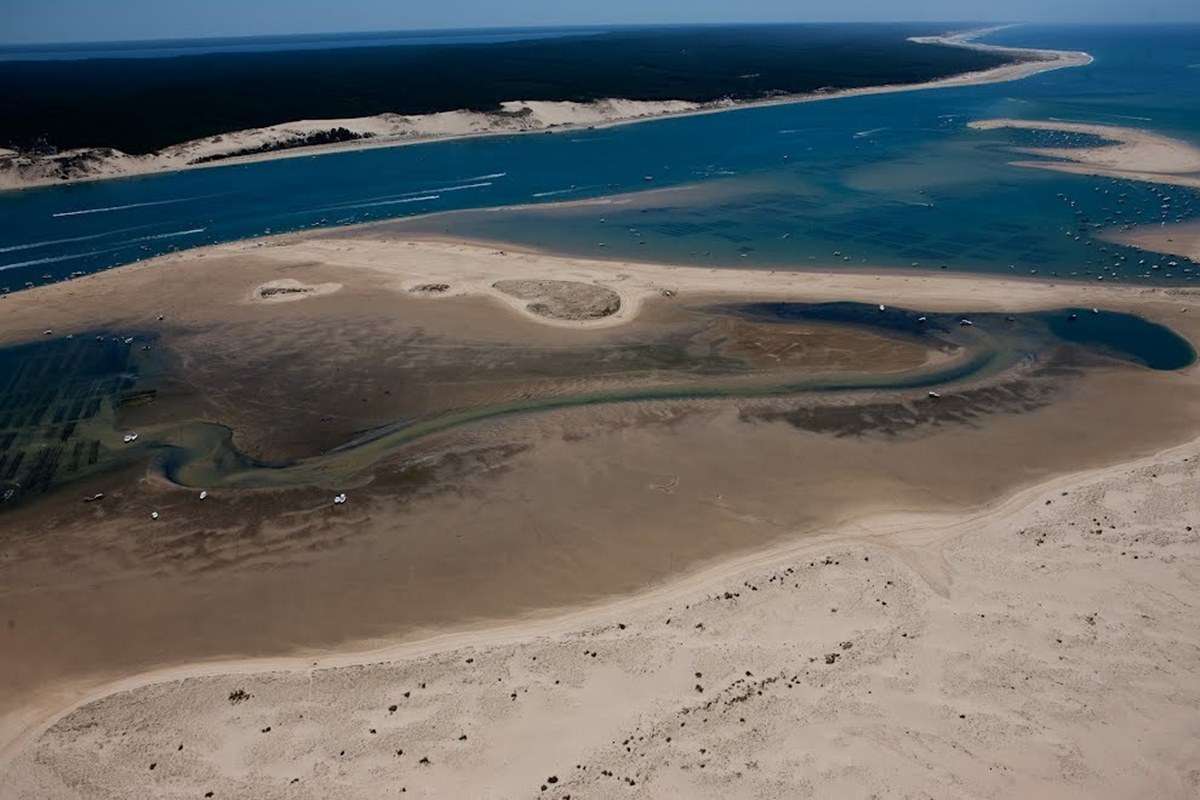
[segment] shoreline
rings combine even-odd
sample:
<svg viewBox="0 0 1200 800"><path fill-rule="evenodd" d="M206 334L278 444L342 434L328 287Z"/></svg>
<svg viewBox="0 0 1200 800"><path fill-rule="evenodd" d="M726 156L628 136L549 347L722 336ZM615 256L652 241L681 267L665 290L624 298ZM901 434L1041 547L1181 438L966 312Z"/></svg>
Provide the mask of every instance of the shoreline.
<svg viewBox="0 0 1200 800"><path fill-rule="evenodd" d="M438 282L447 284L445 291L422 297L426 303L467 295L492 300L526 319L545 325L580 329L617 327L634 321L645 303L658 297L699 295L756 298L795 296L811 301L855 300L866 303L910 304L937 311L1042 310L1065 304L1096 305L1112 302L1127 304L1132 297L1164 300L1200 296L1200 289L1183 286L1140 286L999 275L872 267L849 269L819 265L775 270L696 266L566 255L499 242L404 234L398 239L370 236L372 229L387 228L388 222L369 222L337 229L288 233L205 248L209 253L235 252L282 258L326 259L330 265L381 272L395 278L397 291L409 293L420 284ZM494 288L493 283L509 278L570 280L606 288L620 295L620 308L613 314L594 320L559 320L529 313L518 300ZM384 255L390 248L402 248L421 255L421 270L406 270L385 263ZM353 235L353 246L347 247L346 233ZM189 251L164 258L187 258Z"/></svg>
<svg viewBox="0 0 1200 800"><path fill-rule="evenodd" d="M1200 288L1183 285L1142 286L1052 278L868 266L849 268L817 264L777 269L699 266L570 255L486 240L403 233L393 238L384 230L392 221L374 221L327 229L297 231L188 249L14 292L0 311L17 312L21 300L38 308L76 302L74 295L112 291L106 284L119 282L121 276L212 258L246 255L287 263L289 259L320 260L336 269L365 270L385 279L396 293L430 303L465 297L483 298L532 323L575 330L595 330L619 327L636 321L646 302L669 297L721 296L764 299L788 296L815 302L857 301L871 304L912 305L933 311L1033 311L1069 305L1098 306L1109 302L1127 306L1134 297L1143 302L1184 302L1200 295ZM594 319L562 319L530 312L521 299L495 288L494 283L510 279L577 282L612 290L621 300L615 312ZM262 297L260 290L273 288L278 281L244 287L239 303L299 303L345 290L349 282L334 282L308 287L319 291L288 297ZM36 340L47 326L41 317L23 327L10 324L0 344ZM419 270L395 264L387 253L399 248L422 258ZM419 292L421 285L443 283L445 288L433 293Z"/></svg>
<svg viewBox="0 0 1200 800"><path fill-rule="evenodd" d="M963 73L917 84L889 84L782 96L744 102L720 100L704 103L635 101L616 98L588 103L513 100L505 104L502 112L482 113L455 111L420 116L382 115L361 118L299 121L245 131L238 131L175 145L153 154L132 156L107 148L87 148L20 163L22 158L11 151L0 151L0 192L250 163L262 161L492 136L573 132L586 129L602 129L663 119L870 95L956 87L1013 81L1056 69L1085 66L1094 58L1083 52L1007 47L978 43L973 40L998 29L993 27L911 40L919 43L1008 53L1020 60L987 70ZM278 149L255 154L223 157L202 163L186 163L191 159L218 156L231 140L235 150L268 144L281 134L290 138L326 131L339 126L357 134L370 133L371 137L329 144ZM93 159L92 172L61 178L49 173L60 159ZM531 126L511 121L525 119L512 113L526 108L535 121Z"/></svg>

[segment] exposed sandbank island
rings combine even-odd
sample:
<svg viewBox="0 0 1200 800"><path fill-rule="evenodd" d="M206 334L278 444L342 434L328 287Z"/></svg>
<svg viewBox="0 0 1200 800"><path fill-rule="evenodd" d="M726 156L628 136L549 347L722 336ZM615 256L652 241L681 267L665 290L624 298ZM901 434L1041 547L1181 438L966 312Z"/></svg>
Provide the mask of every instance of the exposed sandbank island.
<svg viewBox="0 0 1200 800"><path fill-rule="evenodd" d="M376 796L384 783L409 796L628 793L632 796L860 793L898 784L914 792L1188 795L1199 696L1191 608L1200 542L1192 531L1194 450L1163 452L1200 437L1197 367L1156 371L1062 342L1002 371L944 385L832 393L810 399L715 397L582 406L497 419L430 438L362 469L344 506L331 505L332 485L212 490L206 500L142 464L62 488L55 501L5 511L0 606L18 662L2 663L0 769L14 796ZM0 304L4 344L99 330L138 331L181 370L150 402L122 410L118 424L150 441L173 414L224 422L243 449L269 459L337 448L432 398L455 404L623 382L735 370L739 379L791 370L886 376L943 364L955 351L833 323L764 324L712 312L735 302L849 300L955 314L1011 314L1076 306L1130 312L1200 340L1200 307L1193 292L943 275L707 269L563 258L488 245L411 240L386 224L209 247L17 293ZM1111 736L1095 734L1097 719L1124 719Z"/></svg>
<svg viewBox="0 0 1200 800"><path fill-rule="evenodd" d="M1185 257L1194 261L1200 261L1200 220L1174 223L1137 226L1127 230L1112 231L1103 237L1108 240L1140 248L1144 250Z"/></svg>
<svg viewBox="0 0 1200 800"><path fill-rule="evenodd" d="M131 155L112 148L84 148L48 155L35 155L0 149L0 190L154 173L363 148L387 147L442 139L554 131L625 124L662 117L715 113L743 107L797 103L863 95L943 88L1017 80L1050 70L1089 64L1092 59L1087 53L984 45L972 40L996 29L987 29L911 40L933 46L962 47L1007 55L1015 61L994 68L945 77L922 83L886 85L778 96L748 101L720 100L707 103L610 99L587 103L556 101L513 101L502 103L498 112L450 111L421 115L385 114L363 118L306 120L216 135L174 145L146 155Z"/></svg>
<svg viewBox="0 0 1200 800"><path fill-rule="evenodd" d="M1050 147L1013 147L1013 151L1043 157L1043 159L1012 162L1016 166L1189 187L1200 187L1200 146L1152 132L1130 127L1072 122L1005 119L976 120L967 125L976 130L1000 130L1007 129L1056 132L1087 135L1103 140L1094 146Z"/></svg>

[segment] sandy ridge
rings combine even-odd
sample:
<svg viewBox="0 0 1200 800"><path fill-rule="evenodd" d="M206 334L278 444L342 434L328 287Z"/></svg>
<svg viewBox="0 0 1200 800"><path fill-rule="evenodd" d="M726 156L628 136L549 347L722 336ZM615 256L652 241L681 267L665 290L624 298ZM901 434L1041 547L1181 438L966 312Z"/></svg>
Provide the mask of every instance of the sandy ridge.
<svg viewBox="0 0 1200 800"><path fill-rule="evenodd" d="M901 270L862 272L833 269L783 270L711 268L568 257L497 244L433 238L390 239L376 223L352 228L355 236L302 232L265 239L221 245L165 258L186 260L195 254L248 252L284 263L315 260L336 267L382 273L393 280L395 290L431 301L465 295L487 297L534 321L550 326L593 328L620 326L636 318L645 303L653 298L678 298L682 301L710 294L762 298L793 296L812 301L852 300L919 307L931 310L1035 310L1068 304L1103 305L1142 297L1151 302L1188 294L1187 290L1014 279L1008 277ZM532 313L525 302L496 288L496 282L516 279L531 281L564 281L609 289L619 297L619 307L604 316L572 319ZM445 287L436 292L413 291L428 284ZM405 250L404 258L396 258L397 248Z"/></svg>

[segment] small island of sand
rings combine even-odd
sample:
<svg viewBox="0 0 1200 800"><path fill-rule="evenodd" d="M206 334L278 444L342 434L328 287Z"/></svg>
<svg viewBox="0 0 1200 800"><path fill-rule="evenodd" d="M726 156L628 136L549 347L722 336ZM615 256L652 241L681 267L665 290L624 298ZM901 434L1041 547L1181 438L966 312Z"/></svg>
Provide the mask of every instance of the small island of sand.
<svg viewBox="0 0 1200 800"><path fill-rule="evenodd" d="M530 312L555 319L574 320L587 320L608 317L620 310L620 295L608 288L579 282L555 280L502 280L492 285L501 292L528 303L525 307Z"/></svg>
<svg viewBox="0 0 1200 800"><path fill-rule="evenodd" d="M1083 134L1099 138L1101 142L1093 146L1075 147L1013 147L1013 151L1044 157L1040 159L1014 162L1016 166L1192 187L1200 187L1200 147L1180 140L1130 127L1095 124L1007 119L993 119L970 122L969 127L980 131L1006 129Z"/></svg>

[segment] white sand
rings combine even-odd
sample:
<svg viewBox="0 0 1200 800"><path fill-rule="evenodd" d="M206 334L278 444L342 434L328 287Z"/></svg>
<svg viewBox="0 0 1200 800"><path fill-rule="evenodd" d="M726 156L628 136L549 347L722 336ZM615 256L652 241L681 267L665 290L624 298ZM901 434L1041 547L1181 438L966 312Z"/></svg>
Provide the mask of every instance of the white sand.
<svg viewBox="0 0 1200 800"><path fill-rule="evenodd" d="M503 103L501 112L485 113L462 110L412 116L388 114L359 118L307 120L222 134L182 143L145 156L134 156L109 148L87 148L44 157L26 156L0 150L0 190L247 162L361 148L394 146L429 140L595 127L636 122L659 117L721 112L732 108L805 102L860 95L952 87L1015 80L1049 70L1084 65L1093 60L1087 53L996 47L971 41L990 29L913 40L924 43L982 49L1019 56L1022 61L987 70L971 72L919 84L900 84L778 97L752 102L715 101L701 104L683 101L640 101L614 98L588 103L516 100ZM291 140L339 127L370 138L232 157L195 165L193 160ZM64 162L78 160L85 162L65 171Z"/></svg>
<svg viewBox="0 0 1200 800"><path fill-rule="evenodd" d="M622 325L637 317L647 299L666 296L685 302L701 296L719 294L768 298L792 297L814 302L852 299L872 304L885 303L939 310L1019 311L1065 305L1125 305L1134 296L1160 301L1176 290L1139 289L1091 283L1020 280L980 275L896 271L882 274L840 270L781 271L708 268L576 258L470 242L429 239L399 241L386 235L386 226L365 225L353 228L353 236L300 233L218 246L168 257L181 259L245 252L284 263L319 262L350 278L357 269L386 275L394 290L435 302L445 298L467 295L487 297L540 324L578 328L602 328ZM574 281L609 288L621 298L618 311L602 318L579 320L557 319L529 312L526 302L498 290L494 283L510 279ZM447 289L434 293L413 291L419 286L444 283Z"/></svg>
<svg viewBox="0 0 1200 800"><path fill-rule="evenodd" d="M968 126L978 130L991 130L1008 128L1068 132L1094 135L1113 141L1111 145L1083 148L1059 148L1047 147L1013 148L1017 152L1046 156L1047 160L1013 162L1018 166L1193 187L1200 187L1200 147L1190 143L1135 128L1097 124L1005 119L972 121Z"/></svg>
<svg viewBox="0 0 1200 800"><path fill-rule="evenodd" d="M264 302L268 303L291 302L335 293L342 288L342 284L333 282L317 284L305 284L294 279L285 278L269 281L256 287L251 293L249 298L250 302Z"/></svg>
<svg viewBox="0 0 1200 800"><path fill-rule="evenodd" d="M1200 505L1193 487L1200 474L1195 444L1140 462L1054 481L989 508L959 515L900 514L875 518L697 574L626 601L490 630L466 630L375 651L191 666L134 677L97 690L89 702L56 715L7 751L6 798L242 797L269 798L482 797L920 797L1193 798L1200 792L1200 640L1194 615L1200 599ZM239 704L227 698L239 688L251 696Z"/></svg>

